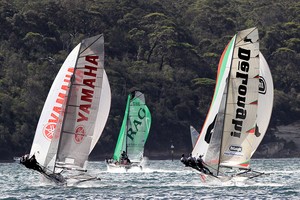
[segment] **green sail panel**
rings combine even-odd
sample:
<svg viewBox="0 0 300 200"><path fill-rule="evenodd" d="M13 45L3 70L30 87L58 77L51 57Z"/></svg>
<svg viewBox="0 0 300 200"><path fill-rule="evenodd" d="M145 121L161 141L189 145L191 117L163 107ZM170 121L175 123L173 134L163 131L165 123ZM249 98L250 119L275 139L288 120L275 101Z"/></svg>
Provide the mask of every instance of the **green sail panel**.
<svg viewBox="0 0 300 200"><path fill-rule="evenodd" d="M132 95L128 95L126 106L125 112L121 128L117 142L113 156L113 159L117 161L120 161L122 151L126 151L126 138L127 122L128 117L129 107L131 96Z"/></svg>

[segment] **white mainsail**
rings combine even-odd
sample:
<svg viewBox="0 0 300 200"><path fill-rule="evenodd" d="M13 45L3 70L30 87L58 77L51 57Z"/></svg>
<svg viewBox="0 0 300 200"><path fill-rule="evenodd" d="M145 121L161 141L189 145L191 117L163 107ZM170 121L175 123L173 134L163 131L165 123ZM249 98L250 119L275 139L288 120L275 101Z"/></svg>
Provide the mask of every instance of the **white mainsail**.
<svg viewBox="0 0 300 200"><path fill-rule="evenodd" d="M220 155L220 165L225 166L243 168L248 168L252 152L252 145L255 138L254 132L256 123L259 77L259 53L258 30L255 28L251 28L240 32L236 35L236 39L232 61L230 75L228 78L228 90L225 111L225 119L223 128L223 132Z"/></svg>
<svg viewBox="0 0 300 200"><path fill-rule="evenodd" d="M88 157L100 137L107 119L110 107L111 97L110 89L107 77L104 68L104 40L102 35L98 35L84 40L72 51L63 65L52 86L45 104L43 111L50 116L55 116L55 125L52 130L52 138L47 139L47 145L45 149L45 143L42 143L40 133L38 129L37 130L33 146L30 154L35 154L39 163L55 173L54 167L73 167L81 169L85 169ZM38 126L44 127L48 119L41 117ZM49 99L50 95L56 91L58 89L56 101ZM42 154L38 157L40 149L35 147L43 147ZM63 88L64 94L58 91ZM48 110L55 110L54 114ZM68 83L64 85L60 83L64 82ZM71 73L65 75L66 71ZM62 70L67 67L69 70ZM59 101L59 107L56 105ZM64 77L68 77L67 81Z"/></svg>

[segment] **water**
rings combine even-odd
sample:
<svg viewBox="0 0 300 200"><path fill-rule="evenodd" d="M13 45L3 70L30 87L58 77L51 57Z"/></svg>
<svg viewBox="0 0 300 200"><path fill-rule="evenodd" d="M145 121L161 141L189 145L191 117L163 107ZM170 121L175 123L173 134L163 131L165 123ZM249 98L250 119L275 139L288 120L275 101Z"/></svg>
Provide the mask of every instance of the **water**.
<svg viewBox="0 0 300 200"><path fill-rule="evenodd" d="M91 174L97 175L103 180L87 182L76 186L61 187L49 183L43 182L41 176L37 173L24 167L17 163L0 163L0 199L173 199L275 199L300 199L300 171L299 164L300 159L262 159L258 160L253 160L252 165L253 169L270 173L270 175L260 177L244 182L232 182L222 183L218 182L207 184L201 183L199 174L182 166L179 161L173 161L151 160L147 161L147 166L141 173L139 170L126 173L108 172L104 162L90 162L88 168Z"/></svg>

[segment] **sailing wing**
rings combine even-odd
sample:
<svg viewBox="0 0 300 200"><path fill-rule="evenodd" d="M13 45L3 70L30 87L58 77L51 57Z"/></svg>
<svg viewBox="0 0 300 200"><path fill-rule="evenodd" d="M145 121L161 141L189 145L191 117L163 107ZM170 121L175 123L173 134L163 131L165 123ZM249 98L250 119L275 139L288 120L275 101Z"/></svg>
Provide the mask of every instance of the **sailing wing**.
<svg viewBox="0 0 300 200"><path fill-rule="evenodd" d="M259 56L260 60L260 64L259 87L258 103L257 118L257 124L254 135L256 136L255 140L253 141L252 148L252 156L261 142L267 130L270 120L272 112L274 95L274 89L272 77L268 64L261 52Z"/></svg>
<svg viewBox="0 0 300 200"><path fill-rule="evenodd" d="M199 134L193 126L190 126L190 132L191 136L192 146L194 147L199 136Z"/></svg>
<svg viewBox="0 0 300 200"><path fill-rule="evenodd" d="M59 71L51 87L44 105L36 130L33 142L30 153L30 156L34 154L38 163L42 166L46 166L46 158L48 154L50 148L51 140L53 139L54 133L58 131L59 127L59 121L62 110L66 101L66 97L70 83L71 78L73 74L76 62L77 56L81 45L77 45L71 52L66 59Z"/></svg>
<svg viewBox="0 0 300 200"><path fill-rule="evenodd" d="M239 32L236 36L236 38L231 68L228 85L228 91L225 112L225 117L221 149L220 160L220 165L224 166L244 168L248 168L251 155L253 142L255 139L255 131L257 111L259 76L259 51L258 32L256 28L252 28Z"/></svg>
<svg viewBox="0 0 300 200"><path fill-rule="evenodd" d="M134 162L140 162L143 157L144 150L144 146L146 142L148 137L151 124L151 115L149 110L145 103L144 93L143 95L140 91L135 91L130 102L128 121L127 126L128 124L126 136L127 138L127 154L131 161Z"/></svg>

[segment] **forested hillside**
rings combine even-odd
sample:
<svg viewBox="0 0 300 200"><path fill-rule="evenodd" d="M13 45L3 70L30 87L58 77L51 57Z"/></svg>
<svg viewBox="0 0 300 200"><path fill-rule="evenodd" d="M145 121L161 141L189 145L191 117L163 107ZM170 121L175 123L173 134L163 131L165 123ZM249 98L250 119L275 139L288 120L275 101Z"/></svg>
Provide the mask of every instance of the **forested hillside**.
<svg viewBox="0 0 300 200"><path fill-rule="evenodd" d="M282 143L284 147L274 152L274 156L295 156L297 144L280 139L275 136L276 127L292 123L300 119L300 2L296 0L180 0L82 0L0 0L0 159L10 159L14 156L29 152L39 117L52 82L68 53L84 38L103 33L105 38L105 66L111 86L112 94L112 105L107 124L98 144L93 152L93 158L99 158L112 154L122 121L128 92L138 89L144 92L153 120L148 141L146 145L146 155L153 157L164 157L169 156L171 142L175 145L175 154L188 153L192 150L189 129L190 124L200 130L205 119L213 93L218 62L222 52L232 36L238 31L256 26L260 34L260 48L270 66L275 86L275 102L268 134L263 141L265 148L269 144Z"/></svg>

